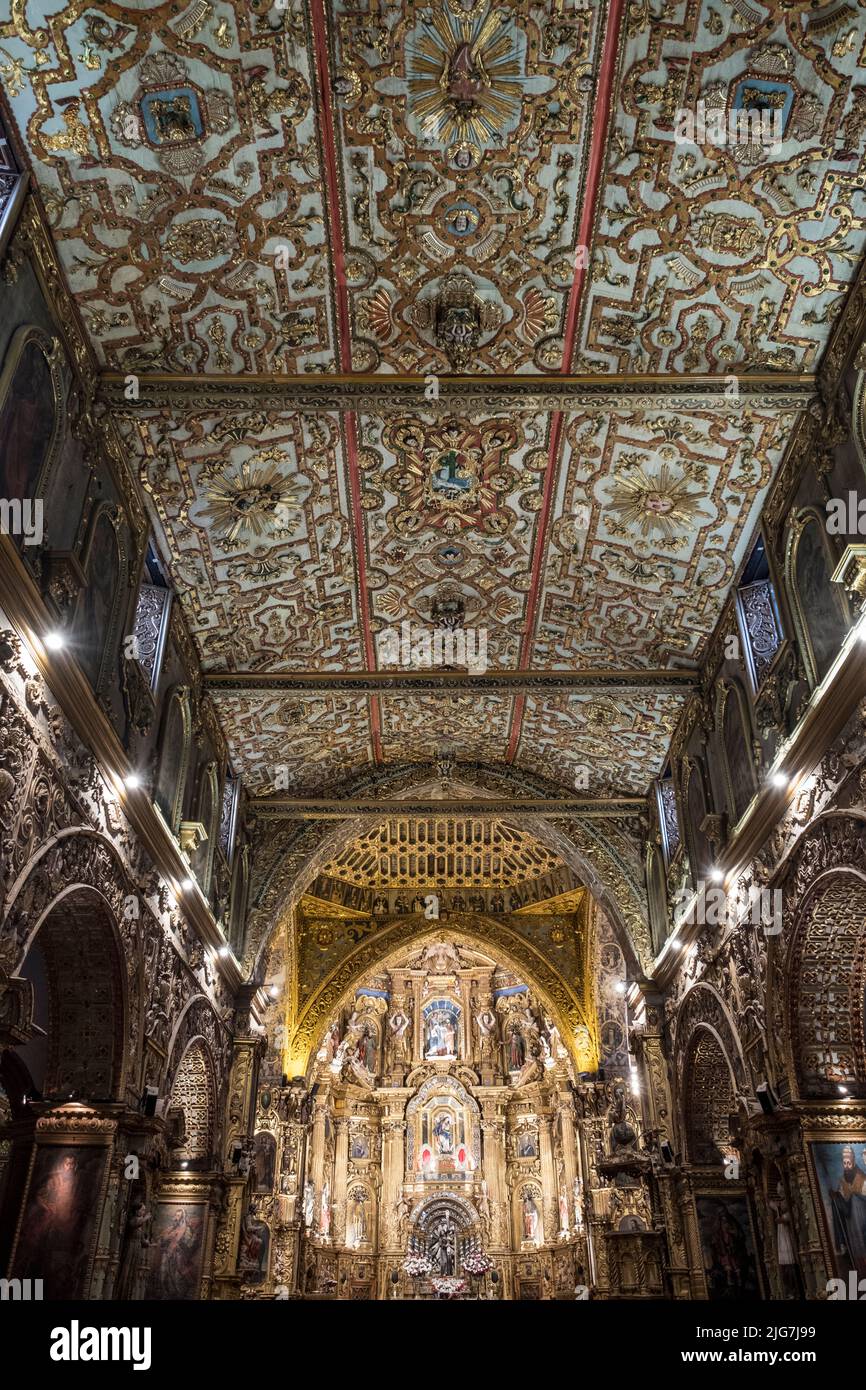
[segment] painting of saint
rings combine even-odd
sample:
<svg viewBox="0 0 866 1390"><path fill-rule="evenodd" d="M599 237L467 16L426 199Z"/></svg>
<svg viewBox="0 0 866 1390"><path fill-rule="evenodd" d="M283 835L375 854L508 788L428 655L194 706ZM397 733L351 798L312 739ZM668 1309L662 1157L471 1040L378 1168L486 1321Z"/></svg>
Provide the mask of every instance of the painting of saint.
<svg viewBox="0 0 866 1390"><path fill-rule="evenodd" d="M453 1012L448 1009L436 1009L428 1015L426 1027L427 1044L425 1054L427 1058L456 1056L457 1041L456 1022Z"/></svg>
<svg viewBox="0 0 866 1390"><path fill-rule="evenodd" d="M253 1149L252 1167L253 1173L253 1190L257 1193L272 1193L274 1184L276 1153L276 1141L273 1135L267 1132L260 1132L255 1135Z"/></svg>
<svg viewBox="0 0 866 1390"><path fill-rule="evenodd" d="M761 1297L757 1274L757 1263L746 1198L733 1195L724 1197L699 1196L696 1202L708 1295L711 1300L728 1300Z"/></svg>
<svg viewBox="0 0 866 1390"><path fill-rule="evenodd" d="M352 1137L350 1155L352 1159L365 1159L369 1158L369 1141L366 1135L362 1133L357 1133Z"/></svg>
<svg viewBox="0 0 866 1390"><path fill-rule="evenodd" d="M244 1282L251 1285L259 1285L267 1279L270 1239L270 1230L266 1223L259 1219L251 1207L245 1214L242 1225L239 1255L239 1267Z"/></svg>
<svg viewBox="0 0 866 1390"><path fill-rule="evenodd" d="M150 1256L150 1276L147 1296L154 1301L193 1300L200 1296L200 1276L205 1219L203 1204L171 1202L158 1204L155 1218Z"/></svg>
<svg viewBox="0 0 866 1390"><path fill-rule="evenodd" d="M54 1300L86 1297L89 1258L99 1206L99 1190L108 1151L95 1147L66 1148L41 1144L37 1149L24 1218L14 1260L13 1278L42 1278L45 1297Z"/></svg>
<svg viewBox="0 0 866 1390"><path fill-rule="evenodd" d="M517 1150L519 1158L534 1158L538 1156L538 1152L537 1141L535 1135L532 1131L526 1130L519 1135Z"/></svg>
<svg viewBox="0 0 866 1390"><path fill-rule="evenodd" d="M859 1278L866 1277L866 1137L858 1143L835 1142L817 1143L811 1146L830 1238L838 1273L844 1277L854 1270Z"/></svg>
<svg viewBox="0 0 866 1390"><path fill-rule="evenodd" d="M6 499L33 498L42 471L47 459L55 428L56 412L50 367L44 353L34 340L26 344L16 365L8 391L0 409L0 496Z"/></svg>

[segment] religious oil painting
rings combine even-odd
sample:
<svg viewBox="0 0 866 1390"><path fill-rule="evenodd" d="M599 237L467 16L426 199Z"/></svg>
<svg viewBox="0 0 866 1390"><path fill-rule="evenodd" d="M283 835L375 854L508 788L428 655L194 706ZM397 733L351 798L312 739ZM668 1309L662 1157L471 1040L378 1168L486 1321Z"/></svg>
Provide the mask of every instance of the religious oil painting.
<svg viewBox="0 0 866 1390"><path fill-rule="evenodd" d="M28 1189L27 1203L13 1263L15 1278L43 1279L45 1296L51 1300L82 1296L89 1275L99 1198L108 1157L107 1149L95 1146L67 1147L59 1145L39 1145Z"/></svg>
<svg viewBox="0 0 866 1390"><path fill-rule="evenodd" d="M724 1196L706 1195L696 1197L696 1206L708 1296L712 1300L752 1299L760 1296L757 1255L746 1196L724 1194Z"/></svg>
<svg viewBox="0 0 866 1390"><path fill-rule="evenodd" d="M191 1300L199 1298L206 1211L203 1203L176 1201L166 1201L157 1205L153 1223L148 1292L148 1298L156 1300Z"/></svg>
<svg viewBox="0 0 866 1390"><path fill-rule="evenodd" d="M812 1143L810 1147L826 1231L837 1276L845 1278L853 1272L858 1279L866 1278L866 1129L858 1137L842 1141Z"/></svg>

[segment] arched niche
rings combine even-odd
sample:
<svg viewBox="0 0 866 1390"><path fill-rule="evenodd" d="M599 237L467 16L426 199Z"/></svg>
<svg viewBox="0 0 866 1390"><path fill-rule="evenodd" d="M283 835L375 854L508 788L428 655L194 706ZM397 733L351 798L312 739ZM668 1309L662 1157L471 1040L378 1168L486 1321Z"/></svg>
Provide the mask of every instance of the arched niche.
<svg viewBox="0 0 866 1390"><path fill-rule="evenodd" d="M196 849L191 860L191 867L205 895L209 894L213 875L214 859L217 840L221 803L219 796L219 780L216 762L209 762L203 769L200 777L195 819L205 827L207 837Z"/></svg>
<svg viewBox="0 0 866 1390"><path fill-rule="evenodd" d="M431 1261L434 1276L460 1275L465 1257L481 1249L481 1228L478 1214L472 1203L458 1194L444 1193L426 1198L419 1202L410 1214L409 1253L426 1254Z"/></svg>
<svg viewBox="0 0 866 1390"><path fill-rule="evenodd" d="M687 1160L692 1164L717 1169L733 1152L730 1120L737 1110L735 1084L731 1065L719 1038L711 1028L698 1026L690 1040L686 1056L686 1066L683 1081L683 1110Z"/></svg>
<svg viewBox="0 0 866 1390"><path fill-rule="evenodd" d="M785 569L787 589L802 654L811 686L819 684L827 674L851 625L851 616L843 586L832 582L837 557L832 552L826 527L826 518L814 508L805 508L798 513L788 525Z"/></svg>
<svg viewBox="0 0 866 1390"><path fill-rule="evenodd" d="M12 335L0 372L0 496L6 499L45 499L65 431L66 418L61 346L59 340L51 337L35 325L23 325Z"/></svg>
<svg viewBox="0 0 866 1390"><path fill-rule="evenodd" d="M175 1071L167 1107L170 1122L177 1126L177 1143L172 1146L173 1163L185 1167L206 1170L212 1166L216 1147L216 1090L213 1061L204 1038L194 1038L187 1046Z"/></svg>
<svg viewBox="0 0 866 1390"><path fill-rule="evenodd" d="M82 562L88 579L79 596L75 619L76 646L81 664L94 691L99 695L109 686L111 669L118 650L121 620L126 596L125 572L126 566L126 548L118 523L118 509L105 504L96 509L90 524Z"/></svg>
<svg viewBox="0 0 866 1390"><path fill-rule="evenodd" d="M33 983L35 1022L46 1031L15 1051L31 1076L31 1091L45 1098L100 1101L121 1099L123 1090L125 1021L124 970L118 933L109 905L97 891L82 886L60 896L44 917L19 971Z"/></svg>
<svg viewBox="0 0 866 1390"><path fill-rule="evenodd" d="M720 687L717 697L716 720L716 736L724 775L726 795L731 823L736 824L744 814L757 789L757 781L752 750L751 725L748 703L744 691L738 682L726 682Z"/></svg>
<svg viewBox="0 0 866 1390"><path fill-rule="evenodd" d="M866 1095L866 1039L864 1035L864 995L866 991L866 871L852 867L831 870L818 876L798 905L787 965L787 1016L792 1080L795 1094L803 1098L839 1098L840 1094Z"/></svg>
<svg viewBox="0 0 866 1390"><path fill-rule="evenodd" d="M153 800L172 832L176 834L181 823L189 762L192 731L192 719L188 687L178 685L169 693L163 717L159 745L159 763Z"/></svg>
<svg viewBox="0 0 866 1390"><path fill-rule="evenodd" d="M424 1082L406 1107L406 1176L471 1173L480 1166L481 1156L480 1110L477 1103L457 1077L451 1076L433 1076Z"/></svg>
<svg viewBox="0 0 866 1390"><path fill-rule="evenodd" d="M707 782L703 766L698 760L687 756L683 761L682 778L685 827L693 884L696 889L699 881L705 881L713 861L713 852L705 831L702 827L709 808Z"/></svg>

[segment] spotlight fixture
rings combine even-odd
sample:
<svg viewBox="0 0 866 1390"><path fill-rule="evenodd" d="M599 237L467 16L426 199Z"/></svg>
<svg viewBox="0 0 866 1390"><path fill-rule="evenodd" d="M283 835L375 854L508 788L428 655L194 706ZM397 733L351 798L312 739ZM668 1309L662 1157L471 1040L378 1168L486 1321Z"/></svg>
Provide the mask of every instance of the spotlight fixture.
<svg viewBox="0 0 866 1390"><path fill-rule="evenodd" d="M134 790L138 788L142 785L142 780L139 774L135 772L132 772L123 779L123 783L126 789L130 790Z"/></svg>
<svg viewBox="0 0 866 1390"><path fill-rule="evenodd" d="M714 867L710 870L709 875L710 879L714 882L721 882L724 878L724 873L719 867Z"/></svg>
<svg viewBox="0 0 866 1390"><path fill-rule="evenodd" d="M843 1085L839 1085L837 1089L841 1096L848 1096L849 1092L847 1087Z"/></svg>
<svg viewBox="0 0 866 1390"><path fill-rule="evenodd" d="M279 995L279 987L276 985L272 985L269 990L270 997L276 999Z"/></svg>
<svg viewBox="0 0 866 1390"><path fill-rule="evenodd" d="M229 945L223 944L218 949L218 955L221 957L227 957L231 953Z"/></svg>
<svg viewBox="0 0 866 1390"><path fill-rule="evenodd" d="M781 788L786 788L789 784L789 779L784 773L779 771L773 774L771 778L771 782L774 787Z"/></svg>
<svg viewBox="0 0 866 1390"><path fill-rule="evenodd" d="M190 875L181 880L181 888L185 891L190 891L194 886L194 880Z"/></svg>
<svg viewBox="0 0 866 1390"><path fill-rule="evenodd" d="M65 639L62 633L52 630L45 635L44 642L45 647L51 651L60 651L65 645Z"/></svg>

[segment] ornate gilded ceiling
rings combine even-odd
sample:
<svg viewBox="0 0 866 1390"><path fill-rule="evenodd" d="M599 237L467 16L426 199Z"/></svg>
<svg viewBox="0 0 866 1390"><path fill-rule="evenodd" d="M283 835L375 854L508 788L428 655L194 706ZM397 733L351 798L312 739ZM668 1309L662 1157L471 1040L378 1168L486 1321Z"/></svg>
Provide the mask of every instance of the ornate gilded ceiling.
<svg viewBox="0 0 866 1390"><path fill-rule="evenodd" d="M207 673L356 672L384 669L383 634L404 624L482 632L490 672L691 668L702 656L811 383L790 374L815 372L864 251L866 60L861 10L733 0L625 3L319 0L270 7L255 0L197 0L146 7L19 2L0 10L0 74L31 161L63 267L105 373L105 396L146 493L157 536ZM236 767L256 793L320 794L378 767L429 765L447 744L458 762L502 765L592 794L643 791L662 765L684 695L658 682L638 691L359 693L332 687L301 696L269 688L213 691ZM758 105L781 121L778 146L678 144L678 111L722 114ZM493 375L524 384L576 371L587 382L519 401ZM292 400L305 381L312 399Z"/></svg>

